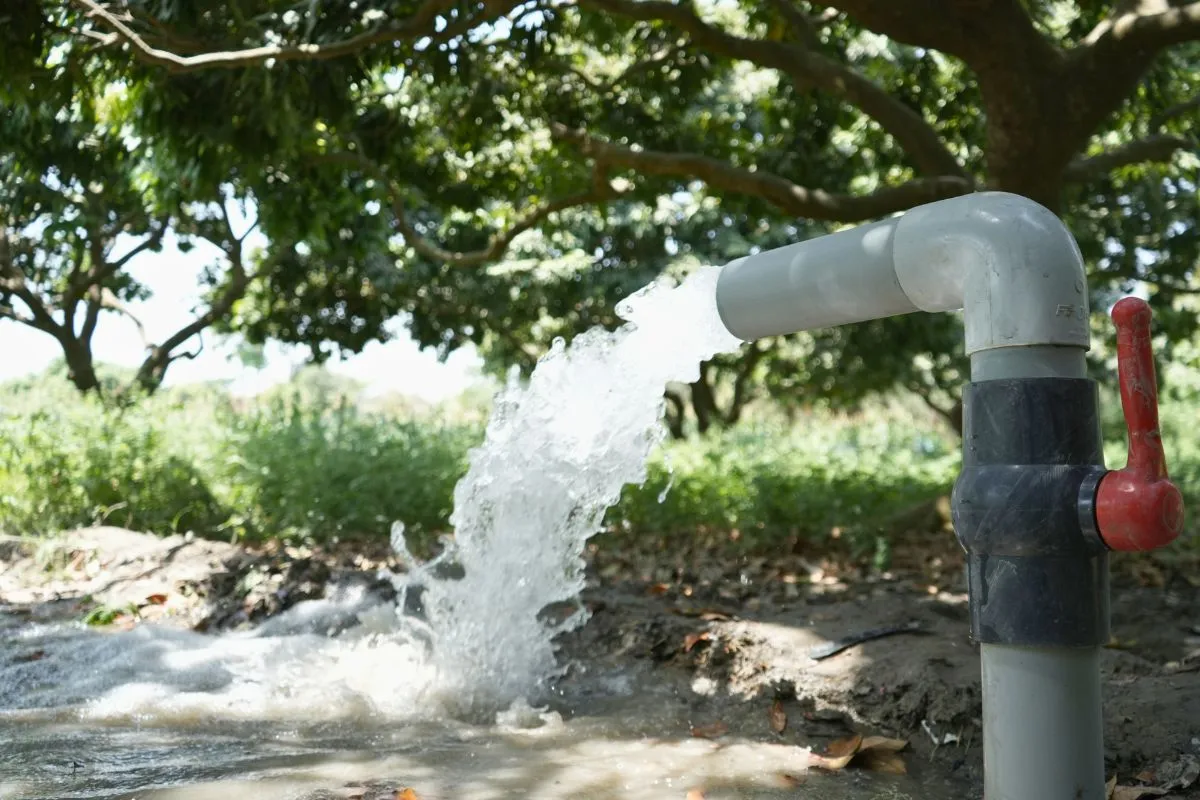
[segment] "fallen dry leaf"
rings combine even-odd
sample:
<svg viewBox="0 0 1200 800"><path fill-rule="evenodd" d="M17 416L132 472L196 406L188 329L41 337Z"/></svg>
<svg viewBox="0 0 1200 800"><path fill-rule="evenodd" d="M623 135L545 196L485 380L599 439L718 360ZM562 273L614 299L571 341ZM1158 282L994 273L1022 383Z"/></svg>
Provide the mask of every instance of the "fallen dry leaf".
<svg viewBox="0 0 1200 800"><path fill-rule="evenodd" d="M731 614L717 609L703 608L676 607L670 609L670 613L680 616L692 618L698 618L704 621L723 621L733 619Z"/></svg>
<svg viewBox="0 0 1200 800"><path fill-rule="evenodd" d="M1137 562L1133 566L1131 570L1135 578L1143 587L1156 588L1162 588L1166 582L1166 577L1162 570L1155 565L1145 562Z"/></svg>
<svg viewBox="0 0 1200 800"><path fill-rule="evenodd" d="M394 796L395 800L421 800L415 790L409 787L405 787L396 791Z"/></svg>
<svg viewBox="0 0 1200 800"><path fill-rule="evenodd" d="M671 588L669 584L663 583L658 583L650 586L647 591L651 596L660 596L667 593Z"/></svg>
<svg viewBox="0 0 1200 800"><path fill-rule="evenodd" d="M706 631L703 632L693 633L686 635L684 642L684 652L690 652L700 641L707 641L711 639L711 634Z"/></svg>
<svg viewBox="0 0 1200 800"><path fill-rule="evenodd" d="M906 740L894 739L878 736L873 736L864 738L858 751L862 752L873 750L877 751L894 752L898 752L904 749L908 744Z"/></svg>
<svg viewBox="0 0 1200 800"><path fill-rule="evenodd" d="M891 750L879 749L857 753L856 762L861 762L864 768L870 771L896 775L903 775L907 773L906 765L899 753Z"/></svg>
<svg viewBox="0 0 1200 800"><path fill-rule="evenodd" d="M690 733L692 737L710 739L719 737L728 732L728 726L722 722L718 721L708 725L698 726L691 726Z"/></svg>
<svg viewBox="0 0 1200 800"><path fill-rule="evenodd" d="M162 605L166 603L168 598L166 594L158 593L150 595L145 598L145 603L152 605Z"/></svg>
<svg viewBox="0 0 1200 800"><path fill-rule="evenodd" d="M692 788L687 793L686 800L705 800L705 794L703 790L699 788Z"/></svg>
<svg viewBox="0 0 1200 800"><path fill-rule="evenodd" d="M839 770L844 768L853 758L857 753L864 739L859 733L852 737L833 741L827 746L825 754L810 753L810 766L828 770Z"/></svg>
<svg viewBox="0 0 1200 800"><path fill-rule="evenodd" d="M1156 778L1155 773L1151 770L1145 770L1135 776L1135 780L1148 784L1153 784Z"/></svg>
<svg viewBox="0 0 1200 800"><path fill-rule="evenodd" d="M830 770L841 770L856 759L865 769L892 774L906 774L906 766L903 759L898 753L908 745L907 741L879 736L865 737L856 734L854 737L838 740L831 743L824 754L810 754L810 764L815 767Z"/></svg>
<svg viewBox="0 0 1200 800"><path fill-rule="evenodd" d="M1168 790L1181 789L1187 789L1200 779L1200 760L1189 754L1183 754L1174 760L1159 765L1155 771L1157 783Z"/></svg>
<svg viewBox="0 0 1200 800"><path fill-rule="evenodd" d="M772 705L769 712L769 720L771 729L778 734L782 734L786 729L788 722L788 718L781 701L776 699Z"/></svg>
<svg viewBox="0 0 1200 800"><path fill-rule="evenodd" d="M1131 786L1116 786L1111 795L1111 800L1139 800L1144 797L1148 797L1161 796L1167 794L1168 790L1147 786L1129 787Z"/></svg>

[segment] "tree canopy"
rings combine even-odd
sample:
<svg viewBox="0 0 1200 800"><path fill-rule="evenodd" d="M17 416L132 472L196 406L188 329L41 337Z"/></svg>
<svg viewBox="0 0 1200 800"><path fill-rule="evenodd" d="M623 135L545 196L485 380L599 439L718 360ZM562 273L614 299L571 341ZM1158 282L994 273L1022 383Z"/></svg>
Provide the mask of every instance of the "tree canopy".
<svg viewBox="0 0 1200 800"><path fill-rule="evenodd" d="M143 382L151 386L197 331L210 327L307 345L317 358L383 337L385 320L404 313L417 340L446 352L472 341L497 369L530 365L555 337L614 320L613 303L648 280L898 212L917 204L989 187L1025 194L1064 216L1088 261L1098 313L1110 295L1144 283L1172 341L1192 335L1197 317L1180 300L1193 292L1200 251L1197 141L1200 137L1200 3L1164 0L1122 2L973 1L631 0L369 0L353 3L44 0L1 11L0 69L4 72L0 205L4 212L0 314L54 334L78 377L70 348L84 349L98 318L140 290L122 271L119 235L153 248L166 230L215 242L226 256L211 274L211 306L178 335L150 347ZM706 367L700 382L672 390L673 426L682 431L685 406L699 428L736 421L746 400L765 393L784 400L809 392L843 404L895 387L911 388L952 419L964 366L958 318L919 315L766 341ZM253 202L266 251L249 255L219 213L232 200Z"/></svg>

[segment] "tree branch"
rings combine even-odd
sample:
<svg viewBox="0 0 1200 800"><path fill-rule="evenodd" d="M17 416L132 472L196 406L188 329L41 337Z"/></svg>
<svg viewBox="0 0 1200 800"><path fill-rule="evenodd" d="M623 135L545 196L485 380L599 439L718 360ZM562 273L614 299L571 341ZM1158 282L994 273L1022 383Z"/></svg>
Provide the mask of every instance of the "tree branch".
<svg viewBox="0 0 1200 800"><path fill-rule="evenodd" d="M19 298L31 312L31 317L10 317L50 334L61 341L65 331L53 318L50 307L29 288L24 274L12 258L11 247L5 226L0 225L0 297L6 294Z"/></svg>
<svg viewBox="0 0 1200 800"><path fill-rule="evenodd" d="M881 87L857 71L799 44L752 39L734 35L708 24L686 6L663 0L578 0L579 5L641 21L670 23L689 36L693 43L703 50L780 71L803 89L814 86L841 98L855 106L882 126L911 158L921 172L931 175L951 175L967 178L967 173L934 130L919 113L892 96Z"/></svg>
<svg viewBox="0 0 1200 800"><path fill-rule="evenodd" d="M736 373L734 383L734 393L729 406L724 416L726 425L732 426L739 421L746 404L750 398L750 383L754 370L770 349L759 340L754 343L742 359L742 363Z"/></svg>
<svg viewBox="0 0 1200 800"><path fill-rule="evenodd" d="M90 343L93 337L98 321L100 312L103 306L103 289L97 285L93 285L88 288L88 301L86 306L84 322L79 335L82 341Z"/></svg>
<svg viewBox="0 0 1200 800"><path fill-rule="evenodd" d="M1168 163L1179 150L1200 149L1197 143L1182 137L1160 134L1133 141L1119 147L1093 156L1077 159L1070 164L1064 174L1065 180L1073 182L1080 182L1108 173L1117 168L1140 163Z"/></svg>
<svg viewBox="0 0 1200 800"><path fill-rule="evenodd" d="M1200 39L1200 1L1172 7L1161 1L1137 3L1133 9L1124 9L1116 15L1105 20L1092 30L1082 42L1083 47L1103 47L1107 49L1134 52L1160 49L1185 42Z"/></svg>
<svg viewBox="0 0 1200 800"><path fill-rule="evenodd" d="M770 0L770 4L778 11L799 41L809 47L815 47L819 42L817 31L817 24L795 5L793 0Z"/></svg>
<svg viewBox="0 0 1200 800"><path fill-rule="evenodd" d="M253 276L247 274L243 261L242 241L235 241L226 253L230 261L230 280L225 288L210 305L207 310L169 336L160 344L151 346L150 351L137 372L136 383L152 391L160 385L170 363L182 356L173 352L191 338L198 335L231 311L235 303L243 297L251 281L265 274L272 267L270 263L262 265Z"/></svg>
<svg viewBox="0 0 1200 800"><path fill-rule="evenodd" d="M166 226L165 224L153 230L148 237L115 261L111 262L107 274L101 276L101 280L123 269L131 260L139 255L160 245L164 236Z"/></svg>
<svg viewBox="0 0 1200 800"><path fill-rule="evenodd" d="M34 328L38 327L32 318L24 315L17 311L11 304L0 302L0 319L7 319Z"/></svg>
<svg viewBox="0 0 1200 800"><path fill-rule="evenodd" d="M1150 119L1149 124L1150 128L1156 130L1162 127L1163 125L1172 120L1194 111L1200 111L1200 94L1194 97L1171 106Z"/></svg>
<svg viewBox="0 0 1200 800"><path fill-rule="evenodd" d="M95 330L101 310L107 308L126 315L135 322L145 342L145 332L139 320L103 285L106 280L120 271L136 256L159 245L165 233L166 223L156 227L152 226L148 237L133 247L119 259L110 262L104 249L100 232L88 227L88 246L90 254L90 268L84 271L79 262L72 271L63 300L65 328L74 334L74 323L77 304L87 295L84 323L79 335L83 341L90 342Z"/></svg>
<svg viewBox="0 0 1200 800"><path fill-rule="evenodd" d="M341 153L324 156L326 160L344 161L357 165L384 184L395 219L397 229L411 247L426 258L459 267L473 267L498 260L520 234L535 227L551 215L572 208L598 202L619 195L620 191L608 182L602 170L593 171L593 184L588 190L538 205L526 211L508 228L491 236L486 247L472 251L454 251L446 249L429 240L409 220L403 197L403 191L391 178L385 167L358 153Z"/></svg>
<svg viewBox="0 0 1200 800"><path fill-rule="evenodd" d="M451 38L464 32L484 20L505 14L520 4L515 0L488 0L485 4L485 15L477 19L456 21L439 32L436 27L437 19L454 8L454 0L425 0L413 15L404 21L328 44L305 43L293 46L269 45L231 51L213 52L184 56L152 46L126 23L94 0L72 0L75 4L85 10L88 16L101 20L112 32L93 36L105 45L122 41L130 45L140 60L178 72L210 68L236 68L258 65L268 61L330 60L350 55L375 45L401 41L411 41L426 37Z"/></svg>
<svg viewBox="0 0 1200 800"><path fill-rule="evenodd" d="M110 310L125 316L135 325L144 347L150 347L144 324L112 291L105 287L94 284L89 290L89 294L84 324L80 333L80 339L85 342L91 342L98 320L101 310Z"/></svg>
<svg viewBox="0 0 1200 800"><path fill-rule="evenodd" d="M818 220L850 223L883 216L918 205L971 192L974 184L964 178L953 176L917 179L898 186L885 188L866 195L833 194L817 189L806 188L775 174L744 169L699 154L662 152L636 149L596 139L583 131L555 123L551 127L554 136L573 145L584 155L593 158L598 164L633 169L644 175L700 179L715 188L763 198L788 214Z"/></svg>
<svg viewBox="0 0 1200 800"><path fill-rule="evenodd" d="M1038 67L1051 63L1056 57L1055 46L1039 33L1022 0L974 0L970 2L938 0L838 0L834 5L865 28L907 45L937 50L960 58L977 73L1027 66ZM1019 52L1035 64L1015 64L1014 57Z"/></svg>

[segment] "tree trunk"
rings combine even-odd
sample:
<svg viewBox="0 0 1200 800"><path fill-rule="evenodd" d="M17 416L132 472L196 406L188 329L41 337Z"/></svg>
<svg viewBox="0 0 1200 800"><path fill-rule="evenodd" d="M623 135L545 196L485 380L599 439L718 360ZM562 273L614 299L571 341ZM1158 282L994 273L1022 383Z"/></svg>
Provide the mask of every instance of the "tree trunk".
<svg viewBox="0 0 1200 800"><path fill-rule="evenodd" d="M963 403L960 398L944 415L947 422L961 440L963 434Z"/></svg>
<svg viewBox="0 0 1200 800"><path fill-rule="evenodd" d="M676 391L668 390L664 394L667 404L665 412L665 422L672 439L679 440L685 438L684 421L686 405L684 400Z"/></svg>
<svg viewBox="0 0 1200 800"><path fill-rule="evenodd" d="M81 393L86 394L93 392L100 393L101 386L95 370L93 355L88 345L77 339L71 338L65 338L61 341L68 372L68 378Z"/></svg>
<svg viewBox="0 0 1200 800"><path fill-rule="evenodd" d="M153 395L160 387L165 377L166 372L172 360L169 353L160 346L155 346L139 368L134 383L148 395Z"/></svg>
<svg viewBox="0 0 1200 800"><path fill-rule="evenodd" d="M719 411L717 407L714 393L708 376L709 364L701 365L700 378L691 385L691 400L692 408L697 420L697 429L700 434L704 434L711 428L713 421L719 417Z"/></svg>

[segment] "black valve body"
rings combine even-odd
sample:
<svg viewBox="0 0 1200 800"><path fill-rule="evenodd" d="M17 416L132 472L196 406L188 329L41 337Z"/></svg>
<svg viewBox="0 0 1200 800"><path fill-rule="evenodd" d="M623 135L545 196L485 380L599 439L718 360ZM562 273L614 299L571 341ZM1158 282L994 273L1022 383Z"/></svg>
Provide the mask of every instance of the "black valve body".
<svg viewBox="0 0 1200 800"><path fill-rule="evenodd" d="M957 536L967 554L968 584L973 638L979 643L1051 647L1101 646L1109 641L1109 576L1107 550L1089 530L1090 506L1081 507L1080 499L1105 471L1095 381L1079 378L1022 378L968 383L964 396L963 467L952 494L952 516Z"/></svg>

